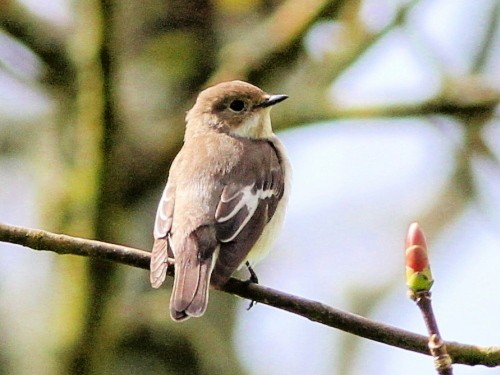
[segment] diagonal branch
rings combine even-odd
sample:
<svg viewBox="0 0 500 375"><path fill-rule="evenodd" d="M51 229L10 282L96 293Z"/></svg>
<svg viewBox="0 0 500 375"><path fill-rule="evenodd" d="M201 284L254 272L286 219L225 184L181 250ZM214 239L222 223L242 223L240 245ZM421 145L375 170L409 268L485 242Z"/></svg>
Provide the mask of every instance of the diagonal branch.
<svg viewBox="0 0 500 375"><path fill-rule="evenodd" d="M219 58L220 63L218 69L213 73L208 82L209 85L232 79L240 79L249 76L252 71L262 69L263 64L275 53L288 49L302 37L307 28L311 24L321 15L323 10L329 6L340 7L339 1L319 0L287 0L282 3L272 15L258 25L254 26L251 31L237 41L229 43L222 48Z"/></svg>
<svg viewBox="0 0 500 375"><path fill-rule="evenodd" d="M66 49L64 42L65 32L56 28L52 25L30 13L24 6L15 1L0 1L0 30L5 32L22 43L38 56L45 65L47 70L42 78L43 82L65 89L70 94L74 94L75 69Z"/></svg>
<svg viewBox="0 0 500 375"><path fill-rule="evenodd" d="M302 316L310 320L372 340L419 353L428 354L426 337L334 308L319 302L306 299L279 291L260 285L245 282L232 278L221 290L226 292ZM31 248L35 250L46 250L61 254L70 254L83 256L115 262L139 268L149 269L150 254L148 252L128 247L52 233L41 230L19 227L0 223L0 241L13 243ZM493 367L500 366L500 347L482 347L451 342L445 342L449 353L455 363ZM174 275L170 270L169 275Z"/></svg>

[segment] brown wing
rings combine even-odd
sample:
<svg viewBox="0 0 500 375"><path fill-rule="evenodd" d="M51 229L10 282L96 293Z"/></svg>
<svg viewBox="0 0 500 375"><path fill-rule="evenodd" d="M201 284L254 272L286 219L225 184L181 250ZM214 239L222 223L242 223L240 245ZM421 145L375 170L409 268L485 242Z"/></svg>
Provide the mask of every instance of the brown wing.
<svg viewBox="0 0 500 375"><path fill-rule="evenodd" d="M212 284L218 286L224 284L232 273L240 266L262 233L265 226L271 219L275 212L284 191L284 174L276 151L269 142L261 142L259 146L247 150L247 156L228 178L215 213L217 239L222 243L215 268L212 275ZM254 155L248 155L251 151Z"/></svg>
<svg viewBox="0 0 500 375"><path fill-rule="evenodd" d="M157 211L154 229L154 243L151 257L150 268L150 279L151 285L155 288L159 288L165 280L168 267L168 255L173 256L172 255L169 245L169 235L171 230L173 218L175 189L174 185L170 181L166 186L162 195Z"/></svg>

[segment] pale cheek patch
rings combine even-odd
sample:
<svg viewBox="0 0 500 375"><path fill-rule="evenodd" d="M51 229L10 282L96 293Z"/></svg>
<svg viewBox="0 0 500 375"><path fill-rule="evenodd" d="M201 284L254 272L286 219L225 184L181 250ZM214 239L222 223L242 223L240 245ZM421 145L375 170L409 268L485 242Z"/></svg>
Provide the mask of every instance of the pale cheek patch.
<svg viewBox="0 0 500 375"><path fill-rule="evenodd" d="M270 108L266 108L263 110L253 114L244 121L240 126L236 128L231 130L231 133L237 136L248 138L271 138L273 135L270 117Z"/></svg>

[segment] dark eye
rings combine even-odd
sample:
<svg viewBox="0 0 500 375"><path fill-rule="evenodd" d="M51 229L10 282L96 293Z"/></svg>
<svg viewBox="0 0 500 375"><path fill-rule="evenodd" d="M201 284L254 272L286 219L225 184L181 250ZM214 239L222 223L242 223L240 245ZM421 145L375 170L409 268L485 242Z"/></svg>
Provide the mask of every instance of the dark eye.
<svg viewBox="0 0 500 375"><path fill-rule="evenodd" d="M230 103L229 107L232 111L237 112L241 112L245 107L245 103L241 100L234 100Z"/></svg>

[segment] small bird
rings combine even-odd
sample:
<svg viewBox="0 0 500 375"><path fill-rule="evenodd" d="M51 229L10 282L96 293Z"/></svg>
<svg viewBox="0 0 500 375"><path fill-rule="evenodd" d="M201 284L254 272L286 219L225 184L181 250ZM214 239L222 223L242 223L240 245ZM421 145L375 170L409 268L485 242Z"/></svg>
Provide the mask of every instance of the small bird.
<svg viewBox="0 0 500 375"><path fill-rule="evenodd" d="M150 280L153 287L158 288L164 282L169 264L168 257L174 257L175 276L170 303L170 313L173 321L182 321L192 317L200 317L206 312L210 285L215 288L223 287L235 270L247 265L252 276L249 280L255 280L256 276L251 267L266 255L282 224L290 188L290 166L284 147L271 129L270 110L272 106L286 99L287 95L269 95L254 85L241 81L229 81L210 87L200 93L193 108L187 112L185 134L183 147L173 161L166 186L158 206L154 229L154 242L150 266Z"/></svg>

